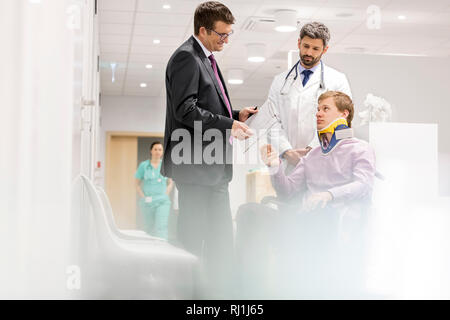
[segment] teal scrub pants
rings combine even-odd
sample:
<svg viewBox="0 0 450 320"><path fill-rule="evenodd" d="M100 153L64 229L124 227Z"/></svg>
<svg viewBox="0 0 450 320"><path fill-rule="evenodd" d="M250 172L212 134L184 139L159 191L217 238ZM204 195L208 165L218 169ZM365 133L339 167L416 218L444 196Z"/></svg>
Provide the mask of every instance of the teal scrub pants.
<svg viewBox="0 0 450 320"><path fill-rule="evenodd" d="M171 203L169 197L165 194L160 197L155 197L158 199L153 199L151 203L146 203L144 198L139 199L139 205L143 216L144 230L149 234L156 237L162 238L168 240L168 222L170 210Z"/></svg>

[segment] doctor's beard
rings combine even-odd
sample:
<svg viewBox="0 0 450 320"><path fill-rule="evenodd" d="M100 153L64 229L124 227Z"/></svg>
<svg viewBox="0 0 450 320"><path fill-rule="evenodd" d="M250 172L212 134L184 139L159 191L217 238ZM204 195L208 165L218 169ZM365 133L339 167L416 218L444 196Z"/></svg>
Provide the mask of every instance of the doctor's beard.
<svg viewBox="0 0 450 320"><path fill-rule="evenodd" d="M320 60L322 56L322 53L321 55L314 59L314 57L306 55L300 55L300 58L303 66L310 68L316 65ZM312 58L308 61L306 61L306 59L307 57Z"/></svg>

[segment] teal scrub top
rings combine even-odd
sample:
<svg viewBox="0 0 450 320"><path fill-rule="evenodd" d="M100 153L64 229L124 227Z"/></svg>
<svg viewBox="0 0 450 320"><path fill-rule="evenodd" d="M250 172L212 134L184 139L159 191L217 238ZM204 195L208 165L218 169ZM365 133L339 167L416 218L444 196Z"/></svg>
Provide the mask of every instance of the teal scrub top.
<svg viewBox="0 0 450 320"><path fill-rule="evenodd" d="M142 181L142 189L145 195L146 196L150 196L156 199L161 198L166 196L167 184L167 178L161 175L160 171L161 167L162 161L161 161L156 169L152 166L150 160L145 161L141 162L134 177Z"/></svg>

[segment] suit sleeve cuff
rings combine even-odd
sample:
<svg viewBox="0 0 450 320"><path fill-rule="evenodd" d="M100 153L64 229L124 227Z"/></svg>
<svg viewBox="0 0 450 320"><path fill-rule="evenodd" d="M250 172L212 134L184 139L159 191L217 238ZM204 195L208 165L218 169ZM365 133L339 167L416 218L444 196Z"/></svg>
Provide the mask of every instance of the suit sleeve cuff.
<svg viewBox="0 0 450 320"><path fill-rule="evenodd" d="M239 120L239 116L240 110L234 110L233 109L232 114L234 120Z"/></svg>
<svg viewBox="0 0 450 320"><path fill-rule="evenodd" d="M220 115L217 115L217 116L219 119L217 127L218 129L223 130L231 129L233 125L234 119L232 119L228 117Z"/></svg>

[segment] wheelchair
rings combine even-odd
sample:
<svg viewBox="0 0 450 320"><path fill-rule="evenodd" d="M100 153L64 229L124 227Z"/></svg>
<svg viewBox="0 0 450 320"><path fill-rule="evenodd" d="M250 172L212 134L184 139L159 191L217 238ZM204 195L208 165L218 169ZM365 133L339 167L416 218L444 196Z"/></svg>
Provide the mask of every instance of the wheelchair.
<svg viewBox="0 0 450 320"><path fill-rule="evenodd" d="M343 221L341 212L337 212L332 208L319 209L309 213L301 212L299 199L301 195L293 199L285 199L271 196L263 198L261 203L247 203L239 207L236 219L236 251L239 270L242 298L261 299L273 299L348 298L361 297L364 290L364 254L366 247L364 229L367 222L367 210L370 205L361 208L363 219L352 226L354 232L351 236L343 234L342 225Z"/></svg>

